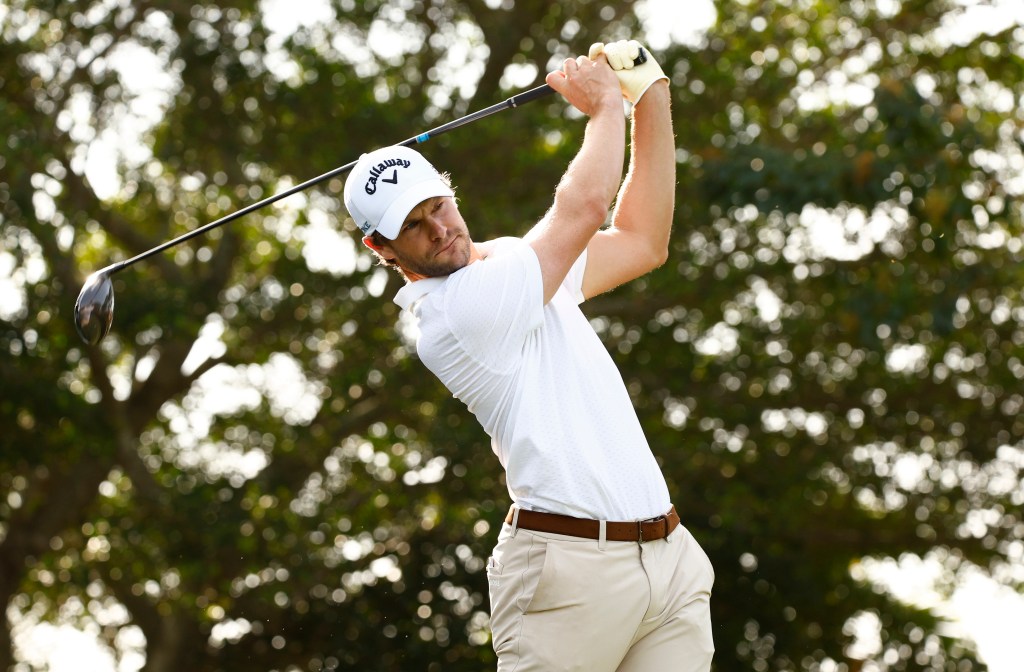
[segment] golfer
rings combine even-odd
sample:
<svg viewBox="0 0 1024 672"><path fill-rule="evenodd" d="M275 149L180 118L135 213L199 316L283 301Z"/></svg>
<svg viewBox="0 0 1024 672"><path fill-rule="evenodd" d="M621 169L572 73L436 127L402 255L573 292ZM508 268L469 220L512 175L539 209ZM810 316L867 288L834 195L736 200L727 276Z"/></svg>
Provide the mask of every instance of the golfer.
<svg viewBox="0 0 1024 672"><path fill-rule="evenodd" d="M394 300L418 322L417 352L424 364L479 418L506 473L512 506L488 563L492 637L500 671L708 671L714 649L708 609L714 574L708 558L680 521L617 369L578 304L649 272L666 261L674 206L675 156L667 78L653 58L634 66L641 47L635 40L593 45L588 56L565 60L562 69L548 74L545 81L588 118L583 143L556 188L552 207L524 238L501 238L482 244L472 240L449 183L417 151L393 146L363 155L345 183L345 207L365 236L362 241L408 281ZM628 171L623 179L627 129L622 96L633 104L630 124L631 148Z"/></svg>

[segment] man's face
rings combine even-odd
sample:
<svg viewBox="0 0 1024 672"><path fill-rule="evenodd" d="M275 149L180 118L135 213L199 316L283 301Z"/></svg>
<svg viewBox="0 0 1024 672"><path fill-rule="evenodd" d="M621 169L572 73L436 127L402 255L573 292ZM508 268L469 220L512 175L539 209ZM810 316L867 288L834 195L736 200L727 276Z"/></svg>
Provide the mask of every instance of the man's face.
<svg viewBox="0 0 1024 672"><path fill-rule="evenodd" d="M387 259L394 259L409 277L434 277L447 275L466 266L470 261L472 244L467 227L453 197L434 197L422 202L408 214L396 239L381 246L377 251Z"/></svg>

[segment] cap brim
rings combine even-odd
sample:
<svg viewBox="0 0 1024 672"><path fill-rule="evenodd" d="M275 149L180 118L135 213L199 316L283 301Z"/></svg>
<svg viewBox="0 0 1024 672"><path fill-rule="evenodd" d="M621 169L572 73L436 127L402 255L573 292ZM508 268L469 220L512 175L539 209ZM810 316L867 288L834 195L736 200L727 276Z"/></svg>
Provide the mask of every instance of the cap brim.
<svg viewBox="0 0 1024 672"><path fill-rule="evenodd" d="M411 210L427 199L435 197L449 197L454 195L452 189L439 178L435 178L422 181L406 189L388 208L382 217L376 231L389 240L393 240L397 238L401 230L402 225Z"/></svg>

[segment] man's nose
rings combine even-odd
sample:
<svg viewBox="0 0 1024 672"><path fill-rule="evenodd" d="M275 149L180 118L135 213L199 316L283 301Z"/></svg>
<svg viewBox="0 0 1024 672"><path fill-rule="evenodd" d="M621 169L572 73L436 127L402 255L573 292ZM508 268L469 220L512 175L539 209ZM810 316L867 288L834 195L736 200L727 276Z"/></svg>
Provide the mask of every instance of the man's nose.
<svg viewBox="0 0 1024 672"><path fill-rule="evenodd" d="M431 216L426 219L429 232L430 232L432 239L441 240L446 236L447 227L441 218Z"/></svg>

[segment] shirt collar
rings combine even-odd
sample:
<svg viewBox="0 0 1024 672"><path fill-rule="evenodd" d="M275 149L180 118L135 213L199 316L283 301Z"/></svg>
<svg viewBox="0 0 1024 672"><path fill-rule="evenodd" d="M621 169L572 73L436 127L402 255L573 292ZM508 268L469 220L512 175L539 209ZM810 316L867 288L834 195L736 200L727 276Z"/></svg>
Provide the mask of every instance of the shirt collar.
<svg viewBox="0 0 1024 672"><path fill-rule="evenodd" d="M404 310L415 312L416 304L429 293L442 285L446 281L448 276L426 278L409 283L402 287L396 294L392 300Z"/></svg>

